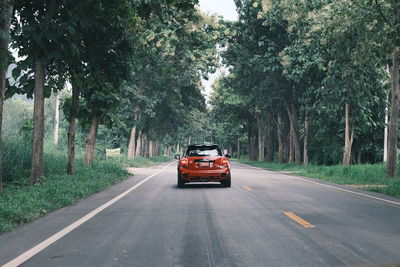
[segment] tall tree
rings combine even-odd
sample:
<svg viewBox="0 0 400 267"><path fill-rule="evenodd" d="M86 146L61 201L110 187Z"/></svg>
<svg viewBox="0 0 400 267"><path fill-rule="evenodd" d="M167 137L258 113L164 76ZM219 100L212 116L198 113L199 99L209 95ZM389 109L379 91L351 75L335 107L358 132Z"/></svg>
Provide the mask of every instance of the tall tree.
<svg viewBox="0 0 400 267"><path fill-rule="evenodd" d="M33 141L32 158L31 183L34 184L39 183L44 175L44 164L43 160L44 146L44 90L46 75L46 64L44 56L45 51L41 51L36 55L35 64L34 97L34 120ZM57 0L49 0L44 8L44 18L40 23L40 27L44 36L48 34L49 25L53 16L56 11Z"/></svg>
<svg viewBox="0 0 400 267"><path fill-rule="evenodd" d="M19 92L28 93L30 96L34 95L34 125L32 155L31 182L33 184L39 183L44 174L43 150L44 138L44 97L50 95L49 84L53 78L57 79L52 66L57 53L53 53L58 49L55 36L58 35L56 19L60 14L57 12L58 6L57 0L49 0L37 2L15 1L15 10L19 18L14 20L13 35L13 46L18 49L19 56L25 56L25 59L19 63L19 69L26 69L21 72L25 76L19 80L19 87L12 92ZM52 79L47 77L53 76Z"/></svg>
<svg viewBox="0 0 400 267"><path fill-rule="evenodd" d="M13 0L1 0L0 3L0 193L3 189L3 171L2 158L3 154L2 145L2 133L3 111L4 97L6 86L6 75L8 64L8 49L10 38L9 34L13 9Z"/></svg>

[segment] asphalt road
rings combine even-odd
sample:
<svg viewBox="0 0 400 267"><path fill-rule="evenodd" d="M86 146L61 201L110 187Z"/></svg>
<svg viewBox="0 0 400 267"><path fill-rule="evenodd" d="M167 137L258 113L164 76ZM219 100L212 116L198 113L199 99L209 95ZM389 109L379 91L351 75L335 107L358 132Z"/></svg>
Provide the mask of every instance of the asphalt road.
<svg viewBox="0 0 400 267"><path fill-rule="evenodd" d="M261 170L233 162L232 188L224 188L216 184L193 184L179 190L176 185L176 162L168 166L164 164L153 168L137 169L137 175L103 192L88 198L73 206L56 211L13 232L0 235L0 265L6 264L50 237L54 236L49 242L28 254L21 266L208 266L367 266L400 264L400 202L384 196L318 182L312 180ZM130 192L102 210L98 210L80 224L76 224L65 232L65 228L123 192L130 188ZM63 229L65 234L53 235Z"/></svg>

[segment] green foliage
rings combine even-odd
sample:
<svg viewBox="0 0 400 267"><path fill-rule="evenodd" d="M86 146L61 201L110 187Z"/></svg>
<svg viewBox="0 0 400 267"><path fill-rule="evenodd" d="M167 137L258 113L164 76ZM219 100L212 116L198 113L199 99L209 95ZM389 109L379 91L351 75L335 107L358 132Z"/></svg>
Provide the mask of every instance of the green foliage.
<svg viewBox="0 0 400 267"><path fill-rule="evenodd" d="M17 135L11 136L12 135L3 137L3 180L5 184L10 183L21 183L23 184L29 182L24 179L29 177L31 166L31 148L32 150L31 142L32 142L30 137Z"/></svg>
<svg viewBox="0 0 400 267"><path fill-rule="evenodd" d="M84 167L79 163L76 174L72 176L64 174L56 174L46 177L41 185L30 187L23 187L10 185L6 186L4 193L0 195L0 232L10 231L20 224L28 222L56 209L76 203L80 199L92 194L100 191L128 177L128 174L116 164L104 162L93 163L90 167ZM65 169L65 162L62 168Z"/></svg>
<svg viewBox="0 0 400 267"><path fill-rule="evenodd" d="M7 170L5 184L5 190L0 196L0 233L9 231L24 223L31 221L52 211L75 203L79 200L97 192L101 191L116 183L125 179L131 176L122 168L127 166L138 167L148 167L171 159L168 158L158 157L148 159L142 158L136 158L129 161L122 157L120 159L114 158L99 161L87 166L83 166L82 155L81 153L77 160L77 171L73 176L65 174L66 162L66 152L50 144L45 145L46 174L41 185L29 186L30 158L30 153L24 149L31 148L19 140L14 140L14 143L6 139L5 154L12 157L4 157L5 170ZM14 153L10 154L9 147Z"/></svg>
<svg viewBox="0 0 400 267"><path fill-rule="evenodd" d="M228 76L226 77L222 76L214 83L213 88L214 90L211 96L210 103L212 106L211 115L217 126L215 129L214 136L218 144L227 147L231 144L235 144L238 138L240 138L245 134L248 118L251 117L244 99L231 87L229 83L233 76Z"/></svg>
<svg viewBox="0 0 400 267"><path fill-rule="evenodd" d="M319 179L339 184L350 185L359 188L382 193L397 197L400 197L400 187L399 180L390 179L386 175L386 168L384 164L368 164L348 166L339 165L331 166L326 166L310 165L306 167L304 166L296 166L293 164L283 164L262 162L244 161L239 161L243 163L271 170L282 171L283 173L308 177Z"/></svg>
<svg viewBox="0 0 400 267"><path fill-rule="evenodd" d="M300 143L305 134L304 121L307 116L309 122L308 141L309 158L314 163L331 165L338 164L342 159L344 139L344 105L349 104L351 108L350 123L354 130L353 152L361 153L362 163L374 163L382 160L383 135L385 108L388 104L386 98L391 83L387 70L388 56L393 46L395 27L391 24L399 20L390 20L387 26L382 20L394 16L388 11L399 5L388 1L378 1L371 6L371 1L327 0L310 1L296 0L236 0L236 4L239 12L239 21L226 23L225 40L226 50L222 52L223 61L229 68L229 74L222 77L214 85L215 91L211 101L213 118L219 125L218 140L234 146L237 139L247 141L246 147L250 148L258 142L259 133L266 130L256 128L258 121L269 121L269 129L282 129L282 140L287 146L291 122L290 113L295 117ZM355 163L356 154L351 157ZM278 126L278 116L281 121ZM277 143L272 149L277 149Z"/></svg>
<svg viewBox="0 0 400 267"><path fill-rule="evenodd" d="M171 158L167 157L160 156L148 158L140 157L136 157L131 159L127 159L123 154L119 157L106 159L105 161L114 163L124 167L124 168L129 167L150 167L155 165L156 164L164 162L171 160Z"/></svg>
<svg viewBox="0 0 400 267"><path fill-rule="evenodd" d="M5 136L14 135L20 132L23 128L26 123L32 120L33 107L33 103L24 100L17 96L13 97L13 98L6 100L4 104L3 123L2 134Z"/></svg>
<svg viewBox="0 0 400 267"><path fill-rule="evenodd" d="M143 31L138 35L140 41L134 54L134 68L135 75L122 86L120 94L123 104L118 114L121 123L118 131L113 131L115 135L120 137L120 147L124 141L123 136L128 136L130 128L134 125L151 140L158 140L170 145L178 143L186 143L189 138L202 140L210 136L210 129L205 129L208 123L203 123L207 115L205 101L200 85L202 76L206 76L208 72L213 71L218 64L217 49L217 42L221 35L222 27L215 18L201 14L195 9L177 9L172 7L167 8L160 14L142 20L136 26ZM168 14L168 20L163 16Z"/></svg>
<svg viewBox="0 0 400 267"><path fill-rule="evenodd" d="M376 192L385 194L390 195L396 197L400 197L400 181L398 178L397 180L391 181L391 183L386 187L374 187L370 188L370 190Z"/></svg>

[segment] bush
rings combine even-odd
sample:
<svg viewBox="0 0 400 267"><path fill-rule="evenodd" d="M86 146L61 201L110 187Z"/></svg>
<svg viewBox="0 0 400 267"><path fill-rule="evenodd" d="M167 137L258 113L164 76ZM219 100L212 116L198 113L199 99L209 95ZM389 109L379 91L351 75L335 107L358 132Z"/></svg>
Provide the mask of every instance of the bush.
<svg viewBox="0 0 400 267"><path fill-rule="evenodd" d="M3 179L4 183L20 182L26 178L30 176L32 146L30 138L26 136L21 136L18 135L14 136L5 136L3 140Z"/></svg>
<svg viewBox="0 0 400 267"><path fill-rule="evenodd" d="M3 140L3 180L5 184L15 183L20 184L26 184L30 175L31 168L32 144L30 135L26 134L21 135L11 136L5 136ZM44 148L45 176L56 174L62 174L66 172L67 158L67 149L56 146L49 142L46 142Z"/></svg>

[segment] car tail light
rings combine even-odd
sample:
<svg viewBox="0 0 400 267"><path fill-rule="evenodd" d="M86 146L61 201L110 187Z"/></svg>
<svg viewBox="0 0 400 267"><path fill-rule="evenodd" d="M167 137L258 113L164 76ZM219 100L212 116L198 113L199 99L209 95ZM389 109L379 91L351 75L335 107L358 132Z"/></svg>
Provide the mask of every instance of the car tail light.
<svg viewBox="0 0 400 267"><path fill-rule="evenodd" d="M228 160L227 159L223 159L222 161L222 165L228 167Z"/></svg>
<svg viewBox="0 0 400 267"><path fill-rule="evenodd" d="M181 167L188 167L188 161L185 157L184 159L181 159L180 164Z"/></svg>
<svg viewBox="0 0 400 267"><path fill-rule="evenodd" d="M225 168L229 166L228 160L226 159L222 159L222 160L215 163L216 167L223 168Z"/></svg>

